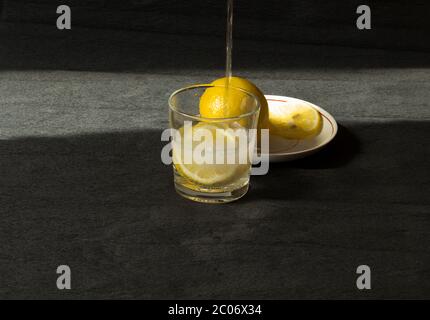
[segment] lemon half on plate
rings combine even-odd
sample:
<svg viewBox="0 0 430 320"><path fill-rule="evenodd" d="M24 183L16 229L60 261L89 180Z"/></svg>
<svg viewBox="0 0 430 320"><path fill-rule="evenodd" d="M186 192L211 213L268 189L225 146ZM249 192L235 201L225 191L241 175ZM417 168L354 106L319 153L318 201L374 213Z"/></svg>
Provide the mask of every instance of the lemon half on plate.
<svg viewBox="0 0 430 320"><path fill-rule="evenodd" d="M273 119L277 118L282 122L278 129L271 130L269 152L268 156L271 162L276 162L289 161L302 158L312 154L320 150L333 140L338 131L338 126L336 121L333 116L319 106L303 100L285 96L265 95L269 108L269 118ZM286 134L278 131L283 125L289 126ZM307 123L300 123L301 119L306 119ZM302 114L295 119L292 118L298 114ZM305 133L307 128L309 136ZM303 106L307 106L303 110Z"/></svg>
<svg viewBox="0 0 430 320"><path fill-rule="evenodd" d="M296 139L298 140L311 138L318 135L322 129L322 117L320 112L307 103L298 103L300 102L290 100L287 104L272 104L269 114L269 123L270 133L273 135L277 135L287 139Z"/></svg>

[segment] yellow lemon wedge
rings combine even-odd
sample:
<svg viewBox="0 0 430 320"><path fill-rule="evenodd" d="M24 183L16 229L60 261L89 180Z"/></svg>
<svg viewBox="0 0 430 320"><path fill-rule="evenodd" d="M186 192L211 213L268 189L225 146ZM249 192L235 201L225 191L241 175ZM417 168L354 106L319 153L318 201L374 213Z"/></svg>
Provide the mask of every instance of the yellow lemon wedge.
<svg viewBox="0 0 430 320"><path fill-rule="evenodd" d="M239 88L253 94L258 98L260 105L259 128L266 128L268 123L268 103L264 95L258 87L248 80L240 77L232 77L230 78L221 78L214 81L212 85L225 87L216 87L207 89L200 99L200 116L207 118L225 118L236 117L249 112L253 110L247 110L253 104L247 103L248 95L239 91L232 89L226 89L228 82L228 87Z"/></svg>
<svg viewBox="0 0 430 320"><path fill-rule="evenodd" d="M282 105L274 105L270 107L269 114L269 123L270 133L276 135L289 139L305 139L313 137L319 134L322 129L322 118L320 113L310 105L302 102L289 102L288 104Z"/></svg>
<svg viewBox="0 0 430 320"><path fill-rule="evenodd" d="M237 137L233 135L227 130L228 126L221 124L212 124L200 122L192 127L191 130L187 130L182 127L179 131L181 138L173 141L173 161L175 168L180 175L197 184L209 187L220 185L224 185L230 181L234 181L245 175L250 168L250 164L228 164L225 158L222 164L216 164L215 154L220 151L214 143L217 139L224 139L223 154L227 155L229 151L232 152L237 152L237 150L228 150L229 146L233 146L233 148L238 148ZM184 146L191 141L191 151L193 155L197 148L204 150L205 154L213 155L213 163L199 163L194 159L187 162L185 155ZM194 141L196 137L205 137L209 131L214 139L199 139L199 142Z"/></svg>

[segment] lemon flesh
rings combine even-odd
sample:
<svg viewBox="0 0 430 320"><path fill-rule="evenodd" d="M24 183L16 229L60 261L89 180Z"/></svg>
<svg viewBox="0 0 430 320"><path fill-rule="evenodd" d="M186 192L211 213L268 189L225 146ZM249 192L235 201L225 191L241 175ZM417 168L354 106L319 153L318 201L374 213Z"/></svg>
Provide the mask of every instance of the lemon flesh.
<svg viewBox="0 0 430 320"><path fill-rule="evenodd" d="M247 79L236 77L229 78L221 78L214 81L212 85L224 87L218 87L208 88L202 96L200 100L200 116L207 118L227 118L236 117L251 112L250 107L254 107L254 103L250 103L250 97L246 93L233 89L235 88L239 88L256 96L260 104L260 112L258 126L260 128L266 128L268 124L268 118L269 114L268 107L268 103L264 95L259 88Z"/></svg>
<svg viewBox="0 0 430 320"><path fill-rule="evenodd" d="M225 157L223 164L216 164L214 159L213 164L204 163L200 164L193 160L188 164L184 158L184 144L188 141L192 141L193 137L199 136L200 137L204 135L203 129L211 133L214 139L224 139L224 145L223 154L227 157L228 152L238 152L236 148L239 148L237 138L229 133L228 126L220 124L210 124L201 122L191 128L193 130L186 130L182 127L179 131L181 137L181 141L173 141L173 162L176 169L180 175L197 184L208 187L222 186L239 179L247 174L250 169L250 164L228 164ZM204 147L204 152L215 155L218 150L212 141L202 139L201 141L193 142L191 150L194 153L196 147ZM229 141L234 150L229 150Z"/></svg>
<svg viewBox="0 0 430 320"><path fill-rule="evenodd" d="M322 118L320 113L314 108L312 106L305 103L297 102L290 102L285 105L274 105L270 107L269 116L269 123L270 133L276 135L289 139L305 139L313 137L319 134L322 129Z"/></svg>

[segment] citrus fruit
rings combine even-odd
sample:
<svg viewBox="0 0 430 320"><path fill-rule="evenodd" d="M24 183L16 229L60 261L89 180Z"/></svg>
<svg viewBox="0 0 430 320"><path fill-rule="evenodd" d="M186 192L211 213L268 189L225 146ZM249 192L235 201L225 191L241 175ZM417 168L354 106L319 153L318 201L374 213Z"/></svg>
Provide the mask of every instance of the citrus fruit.
<svg viewBox="0 0 430 320"><path fill-rule="evenodd" d="M313 137L319 134L322 128L322 118L320 113L309 104L301 102L290 101L284 105L274 105L270 107L269 118L269 123L270 133L276 135L289 139L304 139Z"/></svg>
<svg viewBox="0 0 430 320"><path fill-rule="evenodd" d="M202 96L200 100L200 116L207 118L227 118L236 117L251 112L250 108L255 106L251 103L247 103L249 97L246 93L233 89L235 88L239 88L256 96L260 103L259 128L266 128L268 123L268 104L266 99L260 89L247 79L236 77L229 78L221 78L216 80L211 84L219 87L208 88Z"/></svg>
<svg viewBox="0 0 430 320"><path fill-rule="evenodd" d="M250 164L228 164L225 158L222 164L216 163L215 156L217 152L220 152L219 146L214 145L217 138L224 139L223 154L227 155L229 151L237 152L238 145L236 136L232 135L227 126L222 124L213 124L200 122L192 127L190 131L182 128L178 131L180 135L180 140L173 141L173 162L177 171L180 175L197 184L207 186L222 185L239 178L249 170ZM205 154L210 154L214 163L199 163L192 159L191 163L187 163L184 156L186 144L191 142L191 147L190 149L193 154L196 149L203 150ZM197 137L205 137L209 131L214 140L200 139L196 143ZM235 150L228 150L228 144L230 142Z"/></svg>

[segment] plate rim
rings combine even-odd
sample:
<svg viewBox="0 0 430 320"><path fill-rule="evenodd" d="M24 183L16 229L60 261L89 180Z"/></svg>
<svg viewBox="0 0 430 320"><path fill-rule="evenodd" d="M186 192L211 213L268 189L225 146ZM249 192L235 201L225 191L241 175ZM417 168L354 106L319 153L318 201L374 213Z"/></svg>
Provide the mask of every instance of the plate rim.
<svg viewBox="0 0 430 320"><path fill-rule="evenodd" d="M268 156L287 156L298 155L315 151L322 148L331 142L336 136L338 132L338 124L334 117L328 112L324 109L317 105L308 101L301 99L292 97L275 95L265 95L265 97L268 101L271 100L276 100L281 101L287 99L291 99L304 102L309 104L327 118L327 119L331 124L333 128L333 131L329 139L328 139L323 143L316 146L312 148L300 151L291 152L273 153L269 151ZM286 102L288 101L283 101Z"/></svg>

